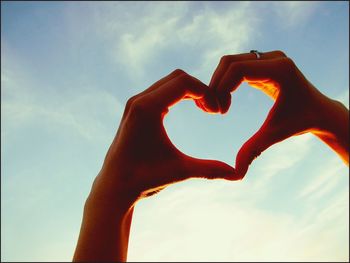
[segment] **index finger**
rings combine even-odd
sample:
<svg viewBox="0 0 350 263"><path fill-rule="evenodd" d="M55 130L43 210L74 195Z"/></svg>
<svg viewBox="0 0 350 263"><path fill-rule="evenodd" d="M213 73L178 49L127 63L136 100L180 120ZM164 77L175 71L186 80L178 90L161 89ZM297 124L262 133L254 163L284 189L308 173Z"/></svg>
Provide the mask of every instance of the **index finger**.
<svg viewBox="0 0 350 263"><path fill-rule="evenodd" d="M220 82L222 78L228 69L231 64L231 63L243 61L257 60L257 58L256 54L252 53L242 53L244 54L232 55L226 55L222 57L217 67L214 72L210 82L209 87L211 89L216 89ZM277 51L265 52L263 53L259 52L260 56L259 60L263 60L279 58L286 57L286 56L282 51L276 50Z"/></svg>
<svg viewBox="0 0 350 263"><path fill-rule="evenodd" d="M221 109L221 113L226 112L230 105L231 96L230 92L235 91L242 81L263 81L261 82L271 81L275 83L276 89L280 92L280 87L283 86L282 83L291 82L293 76L293 71L295 68L294 62L290 59L286 57L274 59L266 60L255 60L236 62L231 64L218 85L216 91L216 95L220 103Z"/></svg>
<svg viewBox="0 0 350 263"><path fill-rule="evenodd" d="M165 113L169 110L167 109L179 101L183 99L190 98L197 99L202 98L209 88L203 83L199 80L192 76L181 70L176 70L179 74L174 78L170 79L158 87L140 98L147 106L155 110L160 113Z"/></svg>
<svg viewBox="0 0 350 263"><path fill-rule="evenodd" d="M196 101L197 106L201 108L202 110L212 112L223 112L221 108L222 103L216 93L217 88L225 74L228 70L231 64L233 63L245 61L253 61L257 60L257 54L251 53L246 53L235 55L226 55L222 57L215 71L214 72L209 85L209 90L207 94L204 99ZM285 53L276 49L275 51L265 52L263 53L259 52L259 60L266 60L279 58L286 57Z"/></svg>

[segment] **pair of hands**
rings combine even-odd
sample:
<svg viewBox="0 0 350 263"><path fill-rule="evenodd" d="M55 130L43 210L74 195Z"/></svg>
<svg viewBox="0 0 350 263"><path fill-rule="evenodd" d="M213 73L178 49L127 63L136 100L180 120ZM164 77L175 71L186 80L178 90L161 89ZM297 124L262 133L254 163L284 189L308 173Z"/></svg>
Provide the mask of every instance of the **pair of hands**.
<svg viewBox="0 0 350 263"><path fill-rule="evenodd" d="M129 237L134 205L138 199L154 194L170 184L196 177L212 179L219 178L230 180L238 180L244 177L252 160L270 146L291 136L310 131L331 147L347 164L349 159L349 111L342 104L323 95L305 78L290 58L279 50L262 54L259 60L253 53L226 56L222 58L212 77L209 87L181 70L176 70L141 93L129 99L117 133L108 151L102 168L93 185L85 204L82 224L73 261L126 261ZM231 94L244 81L261 90L272 98L275 102L261 128L242 146L237 155L235 169L221 161L197 159L184 154L170 142L163 125L163 119L171 106L183 99L193 99L197 106L209 113L226 113L230 106Z"/></svg>
<svg viewBox="0 0 350 263"><path fill-rule="evenodd" d="M198 177L211 179L220 178L231 180L238 180L244 177L253 159L270 146L291 136L308 132L312 132L316 134L326 134L332 126L326 118L329 104L335 103L317 90L303 75L290 58L280 51L261 53L259 60L254 53L223 56L212 77L209 87L200 81L181 70L176 70L139 94L129 99L117 134L108 152L101 172L131 203L141 198L159 191L170 184L190 178ZM246 82L271 97L275 102L262 126L241 148L237 155L235 169L227 164L219 161L197 159L184 154L173 145L167 135L163 125L163 119L171 106L183 99L193 99L198 107L209 113L226 113L230 107L231 99L231 92L235 91L242 82ZM348 159L345 155L340 154L343 158Z"/></svg>

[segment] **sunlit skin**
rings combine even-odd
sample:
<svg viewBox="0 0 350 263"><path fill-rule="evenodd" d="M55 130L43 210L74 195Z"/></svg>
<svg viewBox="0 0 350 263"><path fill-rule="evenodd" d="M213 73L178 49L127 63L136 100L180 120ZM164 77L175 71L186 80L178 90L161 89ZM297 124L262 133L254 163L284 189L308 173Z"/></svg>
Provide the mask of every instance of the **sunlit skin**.
<svg viewBox="0 0 350 263"><path fill-rule="evenodd" d="M86 202L80 234L73 261L125 261L127 257L128 240L131 220L135 203L145 197L153 194L173 183L196 177L210 179L222 178L229 180L239 179L231 166L219 161L197 159L186 155L177 149L170 141L163 126L163 120L170 106L183 99L199 99L209 90L206 85L181 70L176 70L143 92L133 97L128 101L117 133L106 155L102 169L95 180L90 194Z"/></svg>
<svg viewBox="0 0 350 263"><path fill-rule="evenodd" d="M209 85L210 91L207 95L196 102L199 107L210 113L227 113L231 103L231 92L235 91L243 81L262 91L274 100L275 102L262 126L240 149L236 158L236 171L242 178L246 174L249 166L256 157L269 147L292 136L310 132L318 137L336 152L348 166L349 162L349 110L339 102L328 98L314 87L305 77L290 58L280 51L261 53L259 60L254 53L224 56L221 60L213 75Z"/></svg>
<svg viewBox="0 0 350 263"><path fill-rule="evenodd" d="M262 54L262 59L257 60L254 54L246 54L226 56L222 59L212 78L209 87L181 70L176 70L154 84L146 90L130 99L127 104L117 133L107 153L101 170L94 182L90 193L85 204L82 223L73 261L126 261L127 257L129 235L134 206L137 201L161 190L171 184L191 178L196 178L238 180L244 177L252 160L263 151L273 144L300 133L311 132L320 138L339 154L348 165L349 131L349 111L340 103L330 99L322 94L308 82L292 61L279 51ZM259 131L241 147L236 160L236 169L220 161L197 159L184 154L171 143L163 126L163 119L171 106L183 99L193 99L199 107L210 113L226 113L231 103L231 92L237 89L242 81L246 81L251 85L261 90L274 99L275 103Z"/></svg>

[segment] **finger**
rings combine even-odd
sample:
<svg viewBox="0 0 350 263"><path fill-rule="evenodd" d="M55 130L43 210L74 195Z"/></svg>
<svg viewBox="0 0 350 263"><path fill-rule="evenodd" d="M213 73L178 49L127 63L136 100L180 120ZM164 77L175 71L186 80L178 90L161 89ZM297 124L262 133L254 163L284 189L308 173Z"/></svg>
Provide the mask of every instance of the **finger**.
<svg viewBox="0 0 350 263"><path fill-rule="evenodd" d="M294 66L293 60L284 57L282 58L273 59L265 60L254 60L237 62L231 63L228 69L222 78L218 86L217 85L216 93L220 107L221 112L223 113L227 112L231 102L231 92L236 90L242 81L257 82L273 82L274 86L277 90L274 92L280 92L279 87L280 89L282 83L289 80L293 74L291 72ZM275 94L276 97L279 94Z"/></svg>
<svg viewBox="0 0 350 263"><path fill-rule="evenodd" d="M197 79L183 71L181 71L179 75L171 79L155 89L141 97L142 101L147 105L152 108L162 113L166 113L169 107L170 107L179 101L186 98L198 99L204 96L204 95L208 90L208 86L203 83Z"/></svg>
<svg viewBox="0 0 350 263"><path fill-rule="evenodd" d="M212 77L210 82L209 87L215 89L219 84L222 78L226 72L229 67L231 63L243 61L257 60L257 58L256 54L252 53L243 53L245 54L231 55L227 55L222 57L219 64L216 69ZM270 51L272 52L268 52L260 53L260 57L259 60L263 60L274 59L283 57L287 57L286 56L282 51Z"/></svg>
<svg viewBox="0 0 350 263"><path fill-rule="evenodd" d="M175 69L175 70L168 74L168 75L157 81L148 88L142 92L137 95L139 95L141 96L151 92L164 84L174 78L184 73L183 71L179 69Z"/></svg>
<svg viewBox="0 0 350 263"><path fill-rule="evenodd" d="M233 167L223 162L215 160L210 160L194 158L186 155L185 154L183 164L183 173L179 173L178 180L185 180L191 178L196 178L217 179L236 180L241 179L237 175Z"/></svg>
<svg viewBox="0 0 350 263"><path fill-rule="evenodd" d="M196 99L194 100L196 105L201 109L206 112L211 113L216 113L220 111L218 107L219 107L219 104L217 100L216 91L213 89L208 89L206 93L202 98Z"/></svg>
<svg viewBox="0 0 350 263"><path fill-rule="evenodd" d="M279 107L278 103L277 101L270 111L267 118L259 130L246 142L244 144L239 151L236 158L236 162L235 166L237 175L238 177L243 178L253 160L258 157L261 153L271 146L288 138L296 134L304 128L295 126L297 125L291 124L289 126L290 121Z"/></svg>
<svg viewBox="0 0 350 263"><path fill-rule="evenodd" d="M227 55L222 57L211 79L209 86L210 89L216 90L218 85L228 69L231 63L242 61L248 61L258 59L254 53L244 53L246 54L231 55ZM206 111L213 112L220 112L220 107L219 102L216 100L215 92L207 94L203 99L202 98L198 104L202 106L200 107ZM260 56L259 60L275 59L276 58L287 57L282 51L272 51L270 52L260 53Z"/></svg>
<svg viewBox="0 0 350 263"><path fill-rule="evenodd" d="M153 84L148 88L140 93L134 96L129 99L126 105L125 112L126 113L128 112L130 107L134 102L137 99L148 93L149 93L156 89L160 86L174 78L182 74L183 72L182 70L176 69L166 76L159 80Z"/></svg>

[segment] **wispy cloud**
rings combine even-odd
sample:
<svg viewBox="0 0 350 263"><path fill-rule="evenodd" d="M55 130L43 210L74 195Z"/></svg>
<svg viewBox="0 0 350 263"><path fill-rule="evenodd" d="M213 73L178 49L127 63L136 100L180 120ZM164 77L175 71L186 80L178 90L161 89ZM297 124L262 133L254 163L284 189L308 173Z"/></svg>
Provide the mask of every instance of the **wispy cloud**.
<svg viewBox="0 0 350 263"><path fill-rule="evenodd" d="M282 261L287 258L292 261L325 260L347 260L348 242L345 234L348 227L344 215L348 210L345 205L347 201L347 195L339 194L336 199L315 209L312 214L306 213L301 216L280 211L270 211L256 207L253 203L242 202L238 199L231 199L226 202L218 201L219 196L228 193L220 190L215 181L202 181L196 180L189 184L178 184L137 205L135 212L129 249L129 256L128 260L133 261L263 261ZM239 193L248 199L252 196L246 191ZM310 205L318 204L318 200L313 200ZM340 223L329 225L329 220ZM343 243L339 239L339 234L345 239ZM324 213L330 216L319 216ZM150 222L145 226L144 221ZM234 186L230 191L235 191ZM344 231L342 236L339 231ZM331 239L332 245L328 244ZM327 238L328 242L324 242Z"/></svg>
<svg viewBox="0 0 350 263"><path fill-rule="evenodd" d="M141 74L151 65L158 63L167 65L167 61L159 61L160 56L178 61L181 56L185 60L194 53L198 56L192 63L195 67L196 74L208 73L208 67L211 71L222 55L240 52L247 43L254 37L253 30L257 25L257 21L251 13L249 2L231 3L226 9L216 10L207 3L195 3L201 7L196 9L191 2L162 3L156 3L118 4L112 8L116 14L102 17L98 12L105 13L103 8L96 10L96 26L101 32L105 32L104 37L115 43L111 48L111 53L116 63L127 66L134 75ZM135 12L133 16L122 15L123 21L116 15L131 8ZM137 17L137 23L133 20ZM188 11L192 12L190 17Z"/></svg>
<svg viewBox="0 0 350 263"><path fill-rule="evenodd" d="M303 134L305 135L291 137L280 143L272 146L261 156L261 163L265 163L263 166L259 166L260 170L255 172L259 174L264 174L264 176L269 177L273 176L296 165L299 161L303 160L308 153L311 149L314 136L310 134Z"/></svg>
<svg viewBox="0 0 350 263"><path fill-rule="evenodd" d="M270 195L271 188L275 187L275 177L284 176L291 168L296 166L304 161L308 154L313 150L314 136L310 134L304 134L304 135L292 137L272 146L263 152L258 158L254 160L250 167L246 176L248 180L245 191L251 191L253 195L260 199Z"/></svg>
<svg viewBox="0 0 350 263"><path fill-rule="evenodd" d="M87 140L91 140L106 136L107 132L105 125L107 124L100 120L109 117L120 117L123 110L123 106L117 99L117 98L105 90L89 89L83 93L71 94L70 100L64 99L58 94L49 93L40 95L39 91L45 89L31 79L27 79L28 72L17 65L16 72L11 68L11 64L7 63L3 65L1 72L2 85L1 122L4 124L2 128L2 135L4 138L11 133L13 129L18 129L29 123L41 125L42 129L48 128L59 127L58 129L74 131ZM116 126L118 122L116 118L113 122Z"/></svg>
<svg viewBox="0 0 350 263"><path fill-rule="evenodd" d="M269 5L271 5L273 12L277 15L281 22L279 26L286 28L293 28L305 25L307 21L311 18L313 14L315 14L319 5L318 1L282 1L280 2L270 2Z"/></svg>
<svg viewBox="0 0 350 263"><path fill-rule="evenodd" d="M155 16L152 20L159 20L149 24L147 20L140 24L141 25L136 32L131 30L121 35L117 42L116 46L112 52L116 62L126 66L135 74L137 74L144 71L157 53L169 46L169 43L174 42L174 30L179 18L175 16L165 19L161 16ZM143 17L144 21L145 17Z"/></svg>
<svg viewBox="0 0 350 263"><path fill-rule="evenodd" d="M315 178L312 178L312 181L309 182L300 190L299 197L300 198L305 200L305 198L314 198L318 199L322 197L329 192L333 190L341 178L345 176L342 172L344 168L344 164L339 162L339 157L335 156L329 160L320 170Z"/></svg>

